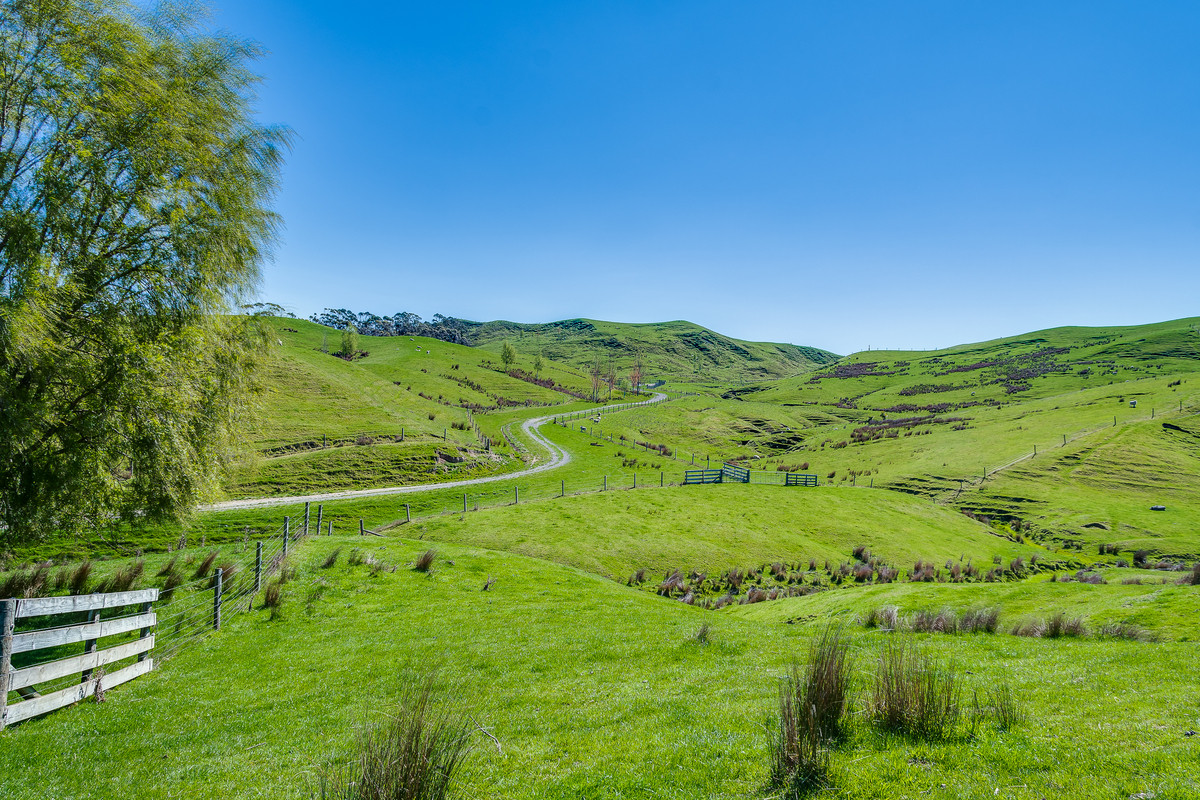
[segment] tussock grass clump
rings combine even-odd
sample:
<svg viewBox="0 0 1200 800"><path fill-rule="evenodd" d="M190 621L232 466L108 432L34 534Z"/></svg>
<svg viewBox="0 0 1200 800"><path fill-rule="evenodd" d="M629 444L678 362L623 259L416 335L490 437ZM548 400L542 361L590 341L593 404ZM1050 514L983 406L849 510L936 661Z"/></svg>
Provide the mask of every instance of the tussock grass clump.
<svg viewBox="0 0 1200 800"><path fill-rule="evenodd" d="M1158 634L1131 623L1114 622L1103 624L1097 634L1102 638L1149 642L1158 641Z"/></svg>
<svg viewBox="0 0 1200 800"><path fill-rule="evenodd" d="M143 561L139 559L114 573L109 579L96 587L95 592L119 592L128 591L135 588L144 572L145 565Z"/></svg>
<svg viewBox="0 0 1200 800"><path fill-rule="evenodd" d="M68 590L71 595L80 595L88 593L88 586L93 569L93 563L89 560L81 563L75 568L71 575L68 585Z"/></svg>
<svg viewBox="0 0 1200 800"><path fill-rule="evenodd" d="M1087 630L1082 618L1068 618L1062 612L1058 612L1047 619L1042 635L1046 638L1076 638L1086 636Z"/></svg>
<svg viewBox="0 0 1200 800"><path fill-rule="evenodd" d="M703 622L693 637L694 641L703 645L707 644L711 641L712 629L708 622Z"/></svg>
<svg viewBox="0 0 1200 800"><path fill-rule="evenodd" d="M178 556L173 557L156 572L156 577L164 578L169 576L175 572Z"/></svg>
<svg viewBox="0 0 1200 800"><path fill-rule="evenodd" d="M971 610L964 613L960 620L960 630L964 633L973 633L980 632L994 634L998 629L1000 612L999 608L987 608L983 609Z"/></svg>
<svg viewBox="0 0 1200 800"><path fill-rule="evenodd" d="M168 603L172 600L174 592L179 585L183 583L182 577L176 572L172 572L168 575L159 595L159 601L162 603Z"/></svg>
<svg viewBox="0 0 1200 800"><path fill-rule="evenodd" d="M959 619L953 610L945 609L937 613L923 610L915 613L912 623L912 631L920 633L939 633L954 634L959 631Z"/></svg>
<svg viewBox="0 0 1200 800"><path fill-rule="evenodd" d="M219 554L218 550L214 550L198 563L195 571L192 576L193 581L209 576L213 566Z"/></svg>
<svg viewBox="0 0 1200 800"><path fill-rule="evenodd" d="M274 620L280 617L282 613L282 584L278 580L268 583L264 590L263 603L263 607L271 610L270 619Z"/></svg>
<svg viewBox="0 0 1200 800"><path fill-rule="evenodd" d="M901 641L889 640L879 655L870 707L870 717L883 730L929 740L944 739L952 735L959 720L961 688L956 668L952 665L940 665L930 655L920 653Z"/></svg>
<svg viewBox="0 0 1200 800"><path fill-rule="evenodd" d="M419 572L428 572L431 568L438 552L434 549L428 549L417 558L414 564L414 569Z"/></svg>
<svg viewBox="0 0 1200 800"><path fill-rule="evenodd" d="M1185 583L1189 585L1200 586L1200 562L1196 562L1193 566L1191 572L1184 579Z"/></svg>
<svg viewBox="0 0 1200 800"><path fill-rule="evenodd" d="M844 720L849 707L852 665L847 644L836 629L828 628L810 647L808 666L803 669L796 663L780 686L778 726L771 744L771 785L787 798L800 798L825 784L828 769L827 742L844 734Z"/></svg>
<svg viewBox="0 0 1200 800"><path fill-rule="evenodd" d="M972 715L972 733L974 733L974 724L986 716L990 716L996 728L1001 731L1010 731L1024 724L1027 718L1027 712L1019 696L1007 681L1000 681L987 691L985 705L981 706L976 693Z"/></svg>
<svg viewBox="0 0 1200 800"><path fill-rule="evenodd" d="M336 565L337 560L343 548L339 546L332 551L324 560L321 565L321 569L329 569Z"/></svg>
<svg viewBox="0 0 1200 800"><path fill-rule="evenodd" d="M325 775L321 778L320 797L326 800L443 800L448 794L456 775L470 751L470 726L455 713L435 710L433 702L433 679L429 678L405 691L394 714L385 722L364 727L359 733L354 761L344 768Z"/></svg>
<svg viewBox="0 0 1200 800"><path fill-rule="evenodd" d="M364 554L358 548L354 548L348 556L347 563L350 566L358 566L364 563Z"/></svg>
<svg viewBox="0 0 1200 800"><path fill-rule="evenodd" d="M899 618L897 606L888 605L877 609L873 609L868 612L863 621L864 626L868 628L878 628L888 631L894 631L898 629L899 623Z"/></svg>

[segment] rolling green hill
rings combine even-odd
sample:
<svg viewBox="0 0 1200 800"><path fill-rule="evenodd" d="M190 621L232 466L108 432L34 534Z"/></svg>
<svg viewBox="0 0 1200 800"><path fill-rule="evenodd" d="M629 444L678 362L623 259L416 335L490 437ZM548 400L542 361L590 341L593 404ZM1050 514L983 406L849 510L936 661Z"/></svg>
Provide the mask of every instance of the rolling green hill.
<svg viewBox="0 0 1200 800"><path fill-rule="evenodd" d="M731 338L686 321L639 324L575 319L542 324L523 324L503 321L471 323L470 336L477 346L498 353L506 340L522 353L542 352L547 358L584 370L598 358L605 367L611 362L622 377L627 375L639 352L643 361L645 378L680 381L719 381L737 383L781 378L807 372L837 359L836 355L820 349L789 344L749 342Z"/></svg>

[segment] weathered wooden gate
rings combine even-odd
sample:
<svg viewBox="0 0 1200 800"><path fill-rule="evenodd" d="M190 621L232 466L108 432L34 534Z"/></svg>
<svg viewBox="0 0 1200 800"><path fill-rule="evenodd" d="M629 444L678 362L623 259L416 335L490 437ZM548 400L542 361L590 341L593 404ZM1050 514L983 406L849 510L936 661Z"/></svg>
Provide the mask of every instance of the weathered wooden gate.
<svg viewBox="0 0 1200 800"><path fill-rule="evenodd" d="M133 679L152 670L154 662L147 653L154 647L156 618L151 605L159 598L157 588L134 591L72 596L0 600L0 729L73 703ZM13 657L24 653L81 644L82 652L50 661L13 668ZM86 614L87 621L15 632L17 620L46 617L52 618L68 614ZM76 674L81 675L78 685L41 695L33 688L40 684ZM133 658L137 660L112 672L104 672L103 666ZM9 692L20 692L24 699L9 705L7 700ZM121 616L101 620L101 612L122 612ZM98 646L102 639L110 639L110 644L102 649ZM112 638L121 636L127 641L116 641Z"/></svg>

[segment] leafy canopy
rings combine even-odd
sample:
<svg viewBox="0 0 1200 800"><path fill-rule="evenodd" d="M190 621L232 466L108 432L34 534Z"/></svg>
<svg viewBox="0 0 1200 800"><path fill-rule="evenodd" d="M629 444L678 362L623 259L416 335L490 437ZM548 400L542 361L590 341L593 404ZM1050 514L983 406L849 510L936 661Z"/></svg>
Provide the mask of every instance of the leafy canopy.
<svg viewBox="0 0 1200 800"><path fill-rule="evenodd" d="M247 68L261 50L227 35L203 33L196 11L170 5L150 16L118 0L0 0L0 431L0 541L30 538L115 521L176 519L215 489L232 456L232 434L248 410L253 368L266 339L255 317L229 315L257 285L259 268L279 224L269 209L289 131L261 125L251 117L257 76Z"/></svg>

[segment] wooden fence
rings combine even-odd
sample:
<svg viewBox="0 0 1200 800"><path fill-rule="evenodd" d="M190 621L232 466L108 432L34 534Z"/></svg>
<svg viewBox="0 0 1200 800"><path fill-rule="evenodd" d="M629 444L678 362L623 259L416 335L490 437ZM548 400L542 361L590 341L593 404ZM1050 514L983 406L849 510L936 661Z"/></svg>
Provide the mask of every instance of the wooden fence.
<svg viewBox="0 0 1200 800"><path fill-rule="evenodd" d="M148 655L155 643L154 629L157 619L152 607L159 594L158 588L137 591L58 597L0 600L0 729L76 702L145 674L153 669L154 661ZM17 668L13 667L13 656L54 648L68 648L82 643L82 653ZM17 620L46 617L52 619L68 614L85 616L85 620L55 627L42 627L16 633ZM80 684L42 695L31 687L68 676L80 674ZM99 648L101 640L122 636L126 638L135 631L138 638ZM109 673L103 671L103 666L136 657L135 662ZM137 607L136 612L101 620L102 613ZM12 691L21 695L21 700L10 704L7 697ZM17 660L31 662L33 658L27 656Z"/></svg>

